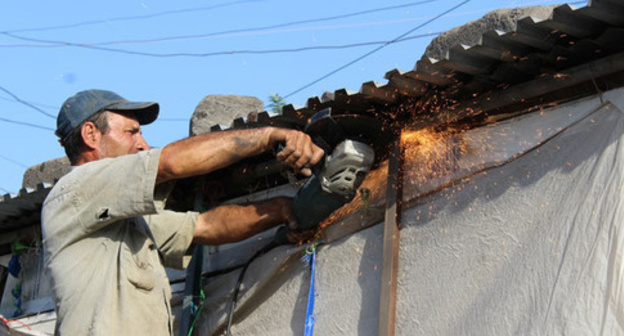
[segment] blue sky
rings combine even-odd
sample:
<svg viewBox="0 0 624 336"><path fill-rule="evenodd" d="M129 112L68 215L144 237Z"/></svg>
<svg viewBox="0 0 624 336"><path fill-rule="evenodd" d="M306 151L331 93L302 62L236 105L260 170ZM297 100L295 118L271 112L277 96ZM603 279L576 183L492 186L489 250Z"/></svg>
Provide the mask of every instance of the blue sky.
<svg viewBox="0 0 624 336"><path fill-rule="evenodd" d="M268 105L267 98L273 92L287 97L287 102L303 106L308 98L339 89L358 91L362 83L370 81L385 83L384 74L392 69L411 70L436 34L479 18L493 9L567 3L562 1L520 0L402 0L382 1L354 0L332 1L241 0L225 1L72 1L23 0L2 2L0 14L0 172L0 194L19 192L25 168L65 155L53 133L59 107L66 98L81 90L96 88L112 90L131 100L160 102L160 119L142 130L150 145L160 147L188 135L189 120L196 106L205 95L232 94L258 97ZM416 38L388 45L376 51L385 42L393 41L401 36Z"/></svg>

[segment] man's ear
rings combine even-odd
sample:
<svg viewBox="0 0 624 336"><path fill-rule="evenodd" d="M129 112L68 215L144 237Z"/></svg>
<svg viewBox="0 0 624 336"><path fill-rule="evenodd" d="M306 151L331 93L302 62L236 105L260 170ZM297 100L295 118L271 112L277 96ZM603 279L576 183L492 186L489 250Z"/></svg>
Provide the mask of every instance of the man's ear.
<svg viewBox="0 0 624 336"><path fill-rule="evenodd" d="M81 129L81 134L84 144L90 149L94 149L98 148L100 143L101 133L94 123L90 121L86 121L83 125Z"/></svg>

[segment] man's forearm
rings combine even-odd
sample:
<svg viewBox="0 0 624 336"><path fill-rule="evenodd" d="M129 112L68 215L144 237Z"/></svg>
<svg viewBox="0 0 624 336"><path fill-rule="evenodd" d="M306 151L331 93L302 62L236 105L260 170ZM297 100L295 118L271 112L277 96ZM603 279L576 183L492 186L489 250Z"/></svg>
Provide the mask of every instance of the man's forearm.
<svg viewBox="0 0 624 336"><path fill-rule="evenodd" d="M160 157L157 184L170 180L205 174L230 165L244 158L256 155L272 148L279 143L284 143L285 147L275 156L278 160L298 170L317 163L323 156L323 150L314 144L308 135L300 131L271 127L266 127L257 129L235 130L205 134L178 141L164 147Z"/></svg>
<svg viewBox="0 0 624 336"><path fill-rule="evenodd" d="M164 182L168 180L182 178L204 174L214 171L232 164L243 158L259 154L269 149L271 128L258 128L257 129L237 130L203 134L178 141L164 147L161 153L157 183Z"/></svg>
<svg viewBox="0 0 624 336"><path fill-rule="evenodd" d="M246 205L225 205L214 208L199 215L198 220L193 239L195 243L207 245L216 245L234 242L242 240L280 224L285 223L291 220L290 205L291 199L287 198L276 198L260 202L253 203Z"/></svg>

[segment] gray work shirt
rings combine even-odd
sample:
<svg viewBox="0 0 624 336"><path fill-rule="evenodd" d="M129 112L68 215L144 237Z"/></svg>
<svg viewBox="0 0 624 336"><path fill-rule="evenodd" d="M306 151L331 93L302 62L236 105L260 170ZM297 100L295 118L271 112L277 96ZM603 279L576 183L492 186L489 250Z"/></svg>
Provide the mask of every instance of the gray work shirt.
<svg viewBox="0 0 624 336"><path fill-rule="evenodd" d="M164 201L172 186L163 185L155 186L160 148L111 159L103 159L78 166L57 182L44 202L42 213L42 228L45 263L52 280L57 320L56 335L171 335L173 331L170 302L171 291L164 267L183 268L182 257L190 245L197 220L197 212L180 213L164 210Z"/></svg>

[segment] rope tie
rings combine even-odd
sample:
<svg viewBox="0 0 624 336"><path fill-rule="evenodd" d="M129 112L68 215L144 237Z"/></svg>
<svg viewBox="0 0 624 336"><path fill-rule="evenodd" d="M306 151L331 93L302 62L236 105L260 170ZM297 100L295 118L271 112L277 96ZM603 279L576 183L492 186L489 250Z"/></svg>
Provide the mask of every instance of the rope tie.
<svg viewBox="0 0 624 336"><path fill-rule="evenodd" d="M316 294L315 289L315 267L317 244L313 243L305 249L305 255L302 259L305 263L309 265L311 274L310 279L310 286L308 296L308 301L306 310L306 314L304 332L304 336L313 336L313 329L315 320L314 315L314 303Z"/></svg>

